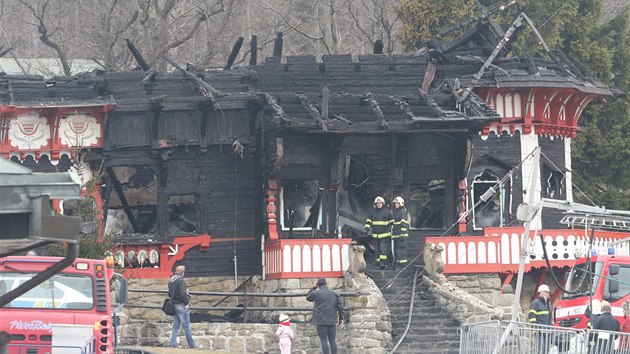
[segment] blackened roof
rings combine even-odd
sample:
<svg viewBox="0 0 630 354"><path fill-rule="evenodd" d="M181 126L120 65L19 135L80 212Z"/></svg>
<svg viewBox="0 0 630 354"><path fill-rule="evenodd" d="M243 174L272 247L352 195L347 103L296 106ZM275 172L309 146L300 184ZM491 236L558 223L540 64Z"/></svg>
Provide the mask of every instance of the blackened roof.
<svg viewBox="0 0 630 354"><path fill-rule="evenodd" d="M411 132L419 130L452 129L477 129L500 119L499 115L476 96L469 101L465 110L457 109L453 83L446 80L444 84L425 94L421 88L429 55L362 55L355 59L350 55L324 55L319 62L314 56L301 56L287 57L286 63L282 63L276 58L270 58L264 63L250 68L258 73L256 82L252 83L258 91L269 93L282 110L270 109L269 114L281 118L286 129L322 130L330 132ZM328 116L323 118L325 95L328 90Z"/></svg>
<svg viewBox="0 0 630 354"><path fill-rule="evenodd" d="M530 56L518 57L510 57L510 45L508 44L499 53L491 65L474 85L476 87L496 87L517 89L522 88L541 87L574 89L586 93L600 95L612 95L611 88L590 72L587 67L576 59L567 57L561 50L552 49L544 55L548 58L534 58ZM470 29L448 43L441 43L435 40L430 42L430 46L420 51L417 55L430 55L438 64L436 79L450 77L457 77L463 86L468 85L498 44L503 35L497 35L497 31L502 31L492 21L487 19L479 21ZM520 31L511 37L512 42Z"/></svg>

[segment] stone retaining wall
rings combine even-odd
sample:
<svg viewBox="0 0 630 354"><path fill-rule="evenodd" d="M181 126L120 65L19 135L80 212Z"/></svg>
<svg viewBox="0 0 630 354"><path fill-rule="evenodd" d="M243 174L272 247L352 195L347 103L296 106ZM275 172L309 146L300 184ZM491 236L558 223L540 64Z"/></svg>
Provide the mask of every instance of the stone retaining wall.
<svg viewBox="0 0 630 354"><path fill-rule="evenodd" d="M392 343L390 313L382 294L373 281L366 276L360 260L354 260L351 264L360 265L347 272L343 278L328 278L328 286L335 291L354 292L365 294L355 297L344 297L344 307L356 309L346 312L346 324L337 331L337 340L340 353L385 354ZM281 312L289 315L294 322L292 326L296 334L292 352L308 354L321 352L319 340L313 325L309 323L312 315L310 311L251 311L244 315L246 320L266 321L270 323L192 323L193 333L197 344L212 350L241 353L278 352L278 339L275 335L277 318ZM172 317L164 315L159 309L127 308L124 313L119 330L119 343L124 346L165 346L169 345ZM299 279L265 280L255 276L247 287L247 291L253 293L305 293L315 284L316 279ZM312 308L312 304L303 295L296 297L247 298L247 307ZM210 291L231 292L235 287L234 278L215 278L186 278L190 291ZM165 294L139 293L131 292L129 301L130 305L160 306L165 298ZM167 286L167 279L145 280L135 280L131 279L129 289L158 290L165 290ZM214 296L193 296L190 307L211 307L224 297ZM354 245L351 251L351 257L363 257L363 247ZM219 306L234 307L237 301L231 297ZM180 329L180 343L186 347L186 341ZM213 315L222 316L225 311L212 311Z"/></svg>
<svg viewBox="0 0 630 354"><path fill-rule="evenodd" d="M452 275L446 276L442 274L443 268L443 262L440 255L442 249L428 242L424 250L425 274L423 278L423 282L435 296L437 305L450 313L459 323L466 324L494 320L509 319L511 314L511 308L515 298L514 294L507 291L501 292L501 284L498 274L486 274Z"/></svg>

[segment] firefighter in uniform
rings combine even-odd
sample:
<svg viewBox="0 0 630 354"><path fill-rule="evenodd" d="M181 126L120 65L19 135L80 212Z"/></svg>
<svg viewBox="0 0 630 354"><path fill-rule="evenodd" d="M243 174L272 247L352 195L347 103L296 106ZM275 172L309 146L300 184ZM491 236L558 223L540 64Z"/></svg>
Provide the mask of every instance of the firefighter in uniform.
<svg viewBox="0 0 630 354"><path fill-rule="evenodd" d="M371 211L365 223L365 233L367 234L371 232L375 247L375 251L376 263L379 264L381 269L384 269L388 259L388 255L391 243L391 230L393 222L393 215L390 209L384 207L385 202L383 197L379 196L374 199L374 207Z"/></svg>
<svg viewBox="0 0 630 354"><path fill-rule="evenodd" d="M404 205L404 199L398 195L393 201L393 216L392 239L394 246L394 259L396 263L403 266L407 266L407 246L409 223L409 214Z"/></svg>
<svg viewBox="0 0 630 354"><path fill-rule="evenodd" d="M550 289L546 284L542 284L537 289L539 296L531 303L527 316L530 324L551 326L552 317L551 316L551 307L549 299L550 297ZM539 328L536 334L536 354L548 354L550 346L551 335L548 328Z"/></svg>

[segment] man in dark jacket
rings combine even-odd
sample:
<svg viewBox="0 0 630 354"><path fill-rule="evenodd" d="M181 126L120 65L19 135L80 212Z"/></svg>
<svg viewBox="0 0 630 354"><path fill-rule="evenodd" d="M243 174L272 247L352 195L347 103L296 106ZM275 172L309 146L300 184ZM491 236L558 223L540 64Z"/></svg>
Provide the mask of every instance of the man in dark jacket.
<svg viewBox="0 0 630 354"><path fill-rule="evenodd" d="M388 254L391 247L391 230L393 223L393 215L390 209L384 207L384 198L379 196L374 199L374 207L371 211L365 223L365 233L368 234L371 230L372 237L375 247L375 251L376 263L379 264L381 269L384 269L388 259Z"/></svg>
<svg viewBox="0 0 630 354"><path fill-rule="evenodd" d="M550 326L552 322L551 313L551 307L549 299L550 297L550 289L546 284L542 284L538 288L539 297L532 301L528 313L528 319L530 324L543 325ZM540 327L536 334L536 354L547 354L549 350L550 329Z"/></svg>
<svg viewBox="0 0 630 354"><path fill-rule="evenodd" d="M174 348L177 347L177 336L180 325L183 327L189 348L197 348L192 335L190 319L189 304L190 297L187 291L187 286L184 279L185 267L183 266L177 266L173 275L168 284L169 297L171 298L174 305L173 326L170 342L170 346Z"/></svg>
<svg viewBox="0 0 630 354"><path fill-rule="evenodd" d="M620 332L620 323L611 313L611 304L607 301L602 301L601 306L602 314L593 321L593 329L612 332ZM599 353L612 353L614 348L614 343L617 337L614 335L604 337L601 334L595 338L594 348L588 352Z"/></svg>
<svg viewBox="0 0 630 354"><path fill-rule="evenodd" d="M318 280L315 286L310 289L306 297L307 301L314 302L313 311L313 322L316 326L316 330L321 342L323 354L337 354L336 335L336 326L343 324L343 320L344 310L339 295L335 292L328 288L326 280L323 278Z"/></svg>

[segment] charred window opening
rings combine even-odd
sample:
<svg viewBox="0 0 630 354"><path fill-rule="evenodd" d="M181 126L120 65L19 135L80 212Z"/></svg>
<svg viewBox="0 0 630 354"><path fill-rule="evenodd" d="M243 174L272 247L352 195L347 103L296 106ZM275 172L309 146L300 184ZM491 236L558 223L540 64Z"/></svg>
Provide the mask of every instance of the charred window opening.
<svg viewBox="0 0 630 354"><path fill-rule="evenodd" d="M283 180L280 190L280 207L282 211L280 215L280 219L282 230L307 230L318 229L321 225L322 221L321 214L321 199L323 190L319 189L319 181L315 180L305 180L290 179Z"/></svg>
<svg viewBox="0 0 630 354"><path fill-rule="evenodd" d="M421 182L414 182L410 183L409 188L410 192L406 202L406 206L409 211L411 219L411 228L416 229L422 229L445 228L446 205L445 190L445 180L439 179Z"/></svg>
<svg viewBox="0 0 630 354"><path fill-rule="evenodd" d="M344 234L349 235L362 236L365 222L368 215L373 206L373 201L376 196L383 196L387 202L391 200L388 190L390 183L390 177L391 165L387 159L380 155L376 154L346 154L344 158L343 167L343 183L337 192L338 202L338 223Z"/></svg>
<svg viewBox="0 0 630 354"><path fill-rule="evenodd" d="M542 170L542 181L543 191L544 197L554 199L565 199L564 186L565 180L565 176L561 171L555 170L549 167L545 164Z"/></svg>
<svg viewBox="0 0 630 354"><path fill-rule="evenodd" d="M107 221L105 227L105 234L128 234L136 232L144 234L155 233L157 229L157 176L152 168L145 166L127 166L123 167L113 167L106 177L106 181L108 194L103 197L108 208ZM130 212L137 226L135 231L129 218ZM122 190L122 196L118 192ZM118 183L119 188L115 187Z"/></svg>
<svg viewBox="0 0 630 354"><path fill-rule="evenodd" d="M497 226L504 226L506 205L509 201L506 192L506 187L502 184L497 185L500 180L498 176L488 169L473 179L471 191L471 199L475 207L472 209L473 219L473 226L475 230L479 230L484 227Z"/></svg>
<svg viewBox="0 0 630 354"><path fill-rule="evenodd" d="M199 199L196 195L190 194L188 195L172 195L168 197L168 235L174 235L196 233L199 228Z"/></svg>

